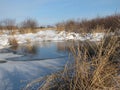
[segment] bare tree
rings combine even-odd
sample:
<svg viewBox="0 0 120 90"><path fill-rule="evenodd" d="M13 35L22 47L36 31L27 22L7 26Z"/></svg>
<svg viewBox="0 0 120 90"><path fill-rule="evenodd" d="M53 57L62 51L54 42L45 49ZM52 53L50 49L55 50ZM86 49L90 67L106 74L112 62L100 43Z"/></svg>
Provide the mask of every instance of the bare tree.
<svg viewBox="0 0 120 90"><path fill-rule="evenodd" d="M2 26L8 30L11 30L16 29L16 21L13 19L4 19L2 22Z"/></svg>
<svg viewBox="0 0 120 90"><path fill-rule="evenodd" d="M34 29L38 26L38 22L34 19L28 18L30 19L27 19L22 22L21 23L21 27L24 28Z"/></svg>
<svg viewBox="0 0 120 90"><path fill-rule="evenodd" d="M23 33L36 32L36 28L38 27L38 22L34 19L30 18L28 19L27 19L21 22L20 27L20 32Z"/></svg>

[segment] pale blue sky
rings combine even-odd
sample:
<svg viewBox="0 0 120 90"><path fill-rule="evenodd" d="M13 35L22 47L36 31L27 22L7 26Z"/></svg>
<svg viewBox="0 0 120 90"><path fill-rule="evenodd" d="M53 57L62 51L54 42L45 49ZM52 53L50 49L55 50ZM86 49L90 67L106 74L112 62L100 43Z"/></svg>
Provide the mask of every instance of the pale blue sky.
<svg viewBox="0 0 120 90"><path fill-rule="evenodd" d="M99 16L104 16L114 14L117 10L117 13L120 13L120 0L0 0L0 20L2 19L9 18L16 19L17 22L19 22L25 19L30 17L36 19L41 24L53 24L60 21L71 19L78 19L78 18L82 19L86 18L88 19L93 18Z"/></svg>

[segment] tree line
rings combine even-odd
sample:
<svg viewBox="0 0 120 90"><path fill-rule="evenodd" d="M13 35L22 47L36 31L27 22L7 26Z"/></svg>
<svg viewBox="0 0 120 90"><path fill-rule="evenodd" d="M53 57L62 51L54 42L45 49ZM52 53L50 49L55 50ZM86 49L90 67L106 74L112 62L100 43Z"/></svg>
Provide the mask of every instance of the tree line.
<svg viewBox="0 0 120 90"><path fill-rule="evenodd" d="M69 20L62 22L60 22L55 25L58 31L59 30L64 30L70 32L68 31L72 32L71 31L80 33L81 32L92 32L96 30L108 30L108 29L112 31L120 30L120 14L114 14L114 15L103 17L99 17L89 20L85 19L79 20ZM0 20L0 30L17 30L24 31L28 29L33 31L38 28L45 28L45 26L39 26L39 24L37 20L30 18L28 18L17 24L16 21L17 20L12 19L8 19ZM48 27L52 28L51 27L53 28L53 26L49 25L46 27L50 28Z"/></svg>
<svg viewBox="0 0 120 90"><path fill-rule="evenodd" d="M28 18L30 19L26 19L21 22L18 24L17 24L15 19L5 19L0 21L0 30L12 30L22 28L29 28L34 29L38 27L39 26L38 22L34 19Z"/></svg>
<svg viewBox="0 0 120 90"><path fill-rule="evenodd" d="M62 22L56 24L57 29L60 30L70 31L79 32L92 32L94 30L98 30L95 28L101 28L102 30L105 29L103 30L108 30L108 29L112 31L118 30L119 29L120 31L120 14L114 14L114 15L103 17L99 17L89 20L85 19L79 20L69 20Z"/></svg>

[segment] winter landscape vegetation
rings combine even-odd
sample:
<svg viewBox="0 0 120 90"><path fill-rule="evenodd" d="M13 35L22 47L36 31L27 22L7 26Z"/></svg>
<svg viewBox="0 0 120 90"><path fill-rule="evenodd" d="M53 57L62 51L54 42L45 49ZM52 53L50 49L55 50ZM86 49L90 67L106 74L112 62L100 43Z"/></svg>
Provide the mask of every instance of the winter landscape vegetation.
<svg viewBox="0 0 120 90"><path fill-rule="evenodd" d="M87 3L87 0L83 1L83 0L77 0L73 2L73 0L62 0L54 1L56 0L44 1L40 0L32 1L30 0L30 4L28 4L28 0L17 2L21 5L20 3L22 2L26 3L23 6L26 12L28 7L32 10L38 9L37 7L40 5L46 5L45 9L49 12L48 16L52 14L49 10L61 10L62 5L67 7L73 5L77 6L73 8L65 8L65 10L69 11L70 9L71 13L62 10L61 13L68 13L73 15L73 19L67 14L59 14L63 17L61 20L55 21L50 19L52 23L41 24L40 20L35 18L30 17L30 16L26 18L26 13L23 15L25 19L22 19L17 21L17 17L19 16L20 18L23 17L16 14L15 19L11 19L11 17L7 18L1 18L1 17L5 16L7 17L15 14L11 14L9 10L4 8L8 2L8 0L2 0L0 4L0 12L5 13L0 15L0 85L0 90L120 90L120 13L119 0L110 0L95 2L96 4L105 6L101 9L106 10L107 6L111 5L109 10L113 10L112 6L115 7L115 5L118 9L112 13L98 16L94 11L95 17L92 18L88 16L92 12L87 13L88 18L84 17L80 19L73 14L73 12L80 16L82 14L78 14L78 12L84 13L84 11L81 11L80 1L84 4ZM88 7L88 12L91 7L85 5L86 11ZM36 8L32 8L31 4L37 6ZM94 6L96 5L90 2L90 6ZM11 7L16 7L15 12L18 7L15 5ZM33 17L39 17L36 14ZM58 2L61 6L57 6ZM53 6L49 6L49 4L53 4ZM53 14L60 12L56 11ZM77 9L77 12L75 11L73 9ZM10 5L14 5L11 2ZM24 11L23 7L21 11ZM68 17L70 18L65 18L64 16ZM10 14L7 16L8 12Z"/></svg>

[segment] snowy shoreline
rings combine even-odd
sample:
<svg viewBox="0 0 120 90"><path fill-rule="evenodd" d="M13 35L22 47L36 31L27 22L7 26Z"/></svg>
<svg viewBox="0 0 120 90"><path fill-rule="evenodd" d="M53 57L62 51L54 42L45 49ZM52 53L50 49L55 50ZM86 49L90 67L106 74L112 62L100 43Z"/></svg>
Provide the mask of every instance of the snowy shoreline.
<svg viewBox="0 0 120 90"><path fill-rule="evenodd" d="M73 32L69 32L69 33L65 31L48 30L43 30L45 31L40 31L36 33L20 34L12 35L8 35L6 34L0 35L0 49L5 48L3 47L7 47L9 46L9 42L8 39L11 38L15 38L18 42L19 44L24 43L26 43L28 40L32 42L37 41L56 41L71 40L79 40L83 41L86 40L95 41L99 41L104 37L104 33L93 33L95 34L88 33L83 35L83 34Z"/></svg>

